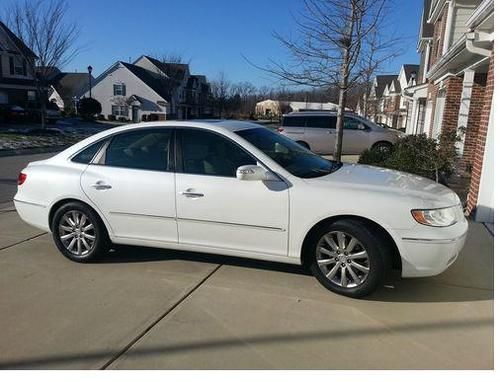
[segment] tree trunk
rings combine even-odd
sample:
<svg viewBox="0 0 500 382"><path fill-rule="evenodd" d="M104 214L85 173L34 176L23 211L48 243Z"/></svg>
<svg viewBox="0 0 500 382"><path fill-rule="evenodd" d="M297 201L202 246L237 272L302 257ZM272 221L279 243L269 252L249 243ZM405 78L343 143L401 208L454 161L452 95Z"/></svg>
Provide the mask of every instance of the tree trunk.
<svg viewBox="0 0 500 382"><path fill-rule="evenodd" d="M336 131L336 138L335 149L333 155L333 160L338 163L342 162L341 161L343 137L344 118L346 102L347 90L348 75L347 71L348 59L348 54L347 49L344 54L342 69L342 75L339 92L339 102L337 114Z"/></svg>

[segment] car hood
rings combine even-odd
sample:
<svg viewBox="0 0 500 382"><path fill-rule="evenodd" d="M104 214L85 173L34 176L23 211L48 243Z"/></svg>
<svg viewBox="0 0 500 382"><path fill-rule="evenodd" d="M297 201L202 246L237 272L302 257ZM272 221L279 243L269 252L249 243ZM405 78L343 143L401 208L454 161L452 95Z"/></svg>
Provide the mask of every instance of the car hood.
<svg viewBox="0 0 500 382"><path fill-rule="evenodd" d="M320 178L310 179L309 181L323 182L324 185L331 184L344 189L346 188L354 190L373 191L381 192L391 197L396 195L419 200L419 204L433 208L445 207L459 204L460 200L455 192L444 186L438 183L423 177L407 173L384 168L365 165L351 164L345 164L333 173Z"/></svg>

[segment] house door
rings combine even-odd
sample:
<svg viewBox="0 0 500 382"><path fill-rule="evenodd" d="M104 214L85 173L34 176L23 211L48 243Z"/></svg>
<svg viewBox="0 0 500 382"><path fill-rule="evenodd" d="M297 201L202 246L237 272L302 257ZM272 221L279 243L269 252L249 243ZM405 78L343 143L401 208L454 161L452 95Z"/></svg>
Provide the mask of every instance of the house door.
<svg viewBox="0 0 500 382"><path fill-rule="evenodd" d="M135 123L139 122L139 107L137 106L132 106L132 121Z"/></svg>

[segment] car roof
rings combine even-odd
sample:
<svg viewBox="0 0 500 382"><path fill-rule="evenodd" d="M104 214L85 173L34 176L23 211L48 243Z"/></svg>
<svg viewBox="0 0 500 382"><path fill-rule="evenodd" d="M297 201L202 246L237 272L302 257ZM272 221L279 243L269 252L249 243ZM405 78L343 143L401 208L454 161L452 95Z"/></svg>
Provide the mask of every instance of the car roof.
<svg viewBox="0 0 500 382"><path fill-rule="evenodd" d="M233 132L236 131L254 128L264 128L262 125L248 121L213 119L206 119L204 120L170 120L164 121L146 122L134 124L129 124L120 126L120 129L127 130L125 129L141 128L164 127L194 127L207 128L211 130L225 130Z"/></svg>
<svg viewBox="0 0 500 382"><path fill-rule="evenodd" d="M300 111L296 112L291 112L287 114L283 115L283 117L290 117L311 116L335 116L337 115L337 111ZM347 112L346 110L345 115L354 116L358 116L356 113L348 111Z"/></svg>

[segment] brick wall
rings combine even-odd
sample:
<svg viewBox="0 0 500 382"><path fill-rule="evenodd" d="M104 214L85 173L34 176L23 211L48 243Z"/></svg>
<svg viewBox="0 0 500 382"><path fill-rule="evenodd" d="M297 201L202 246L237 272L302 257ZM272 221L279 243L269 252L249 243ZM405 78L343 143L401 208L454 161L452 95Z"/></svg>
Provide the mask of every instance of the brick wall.
<svg viewBox="0 0 500 382"><path fill-rule="evenodd" d="M445 84L446 92L441 131L443 133L457 130L459 113L462 93L463 83L463 77L451 77L445 80Z"/></svg>
<svg viewBox="0 0 500 382"><path fill-rule="evenodd" d="M476 208L482 169L485 146L493 97L494 87L494 51L490 59L486 85L483 97L483 105L476 139L474 157L472 165L472 169L471 182L467 200L467 205L466 209L467 213L472 214ZM493 174L484 174L484 176L493 176Z"/></svg>
<svg viewBox="0 0 500 382"><path fill-rule="evenodd" d="M448 9L448 3L443 8L440 18L435 22L434 26L434 30L432 42L432 48L430 64L430 69L435 64L442 55L444 38L446 26Z"/></svg>

